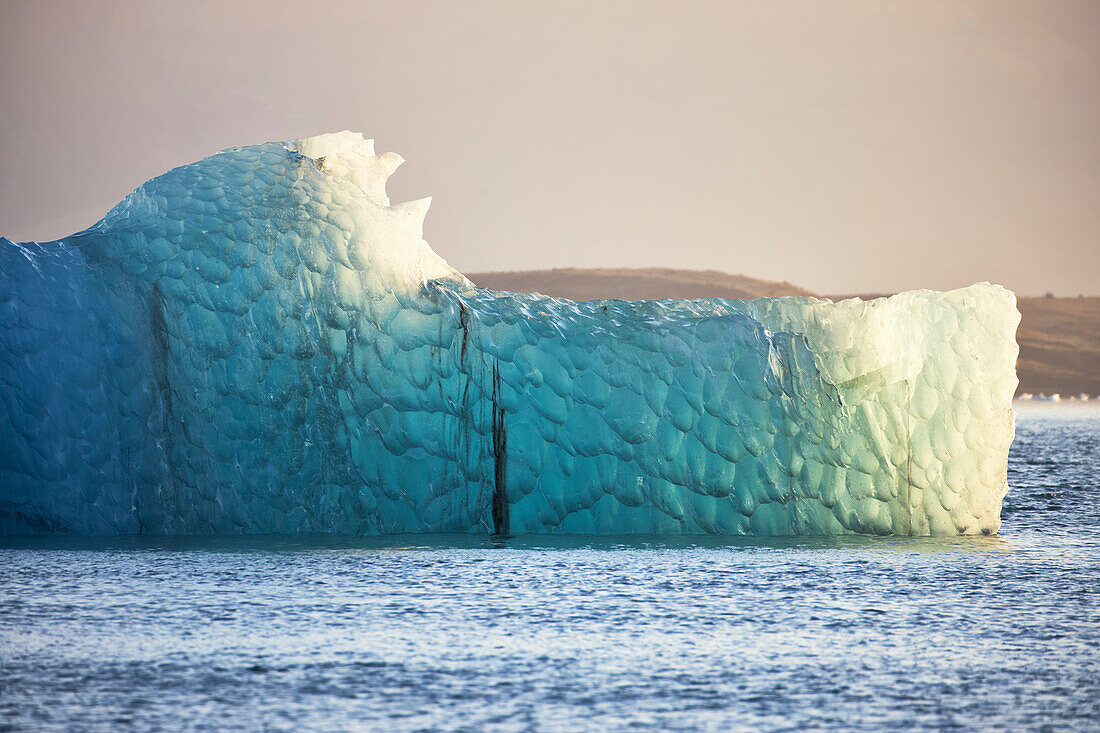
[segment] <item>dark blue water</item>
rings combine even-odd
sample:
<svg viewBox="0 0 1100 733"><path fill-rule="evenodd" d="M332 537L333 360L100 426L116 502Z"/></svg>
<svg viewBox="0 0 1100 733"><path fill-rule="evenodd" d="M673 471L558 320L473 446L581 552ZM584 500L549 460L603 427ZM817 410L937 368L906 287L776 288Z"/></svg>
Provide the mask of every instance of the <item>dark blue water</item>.
<svg viewBox="0 0 1100 733"><path fill-rule="evenodd" d="M1100 411L1025 413L1019 422L1000 537L919 539L672 540L659 538L518 538L501 542L473 537L151 539L0 541L0 729L9 730L261 730L655 730L961 728L1081 730L1100 728Z"/></svg>

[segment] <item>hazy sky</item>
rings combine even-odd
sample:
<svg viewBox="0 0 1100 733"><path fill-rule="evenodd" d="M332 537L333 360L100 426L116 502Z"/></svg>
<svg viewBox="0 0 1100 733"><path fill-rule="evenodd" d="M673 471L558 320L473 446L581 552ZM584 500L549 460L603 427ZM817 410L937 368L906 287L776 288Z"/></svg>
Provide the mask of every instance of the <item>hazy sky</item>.
<svg viewBox="0 0 1100 733"><path fill-rule="evenodd" d="M433 195L425 237L452 265L464 271L582 266L662 266L714 269L791 282L826 293L956 287L987 278L1025 293L1100 294L1100 2L672 2L325 3L311 2L0 2L0 233L14 239L54 239L91 224L132 189L150 177L226 147L348 129L360 131L409 160L389 183L394 201Z"/></svg>

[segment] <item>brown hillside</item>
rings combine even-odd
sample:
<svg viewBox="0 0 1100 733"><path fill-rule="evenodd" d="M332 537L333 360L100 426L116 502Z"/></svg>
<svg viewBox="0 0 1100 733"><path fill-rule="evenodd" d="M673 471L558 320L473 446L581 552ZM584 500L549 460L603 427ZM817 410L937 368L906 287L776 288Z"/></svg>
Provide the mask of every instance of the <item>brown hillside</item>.
<svg viewBox="0 0 1100 733"><path fill-rule="evenodd" d="M1020 347L1020 356L1017 366L1021 392L1100 395L1100 297L1078 297L1074 298L1019 298L1019 305L1022 317L1017 337Z"/></svg>
<svg viewBox="0 0 1100 733"><path fill-rule="evenodd" d="M660 268L634 269L594 269L562 268L536 271L474 273L467 276L480 287L517 292L535 292L574 300L617 299L630 300L719 298L742 299L796 295L812 295L811 292L785 282L779 283L713 271L701 271Z"/></svg>
<svg viewBox="0 0 1100 733"><path fill-rule="evenodd" d="M814 294L797 286L718 272L658 268L640 269L593 269L564 268L538 271L474 273L468 277L482 287L519 292L534 292L577 300L612 298L633 300L718 297L736 299ZM1019 392L1100 395L1100 297L1056 298L1020 297L1019 302L1022 320L1017 336L1021 351L1018 363ZM883 297L875 294L859 296L864 298ZM848 296L829 296L836 300Z"/></svg>

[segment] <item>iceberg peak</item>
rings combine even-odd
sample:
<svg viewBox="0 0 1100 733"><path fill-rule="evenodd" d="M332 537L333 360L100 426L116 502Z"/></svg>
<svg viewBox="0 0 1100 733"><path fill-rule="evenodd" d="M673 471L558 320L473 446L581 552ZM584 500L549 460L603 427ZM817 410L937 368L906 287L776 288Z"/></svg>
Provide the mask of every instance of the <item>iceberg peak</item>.
<svg viewBox="0 0 1100 733"><path fill-rule="evenodd" d="M346 177L366 193L371 200L382 206L388 206L390 202L385 190L385 184L389 177L405 161L400 155L390 152L379 155L375 154L374 139L364 139L363 134L346 131L329 133L293 141L287 144L287 149L314 162L318 169L333 177Z"/></svg>

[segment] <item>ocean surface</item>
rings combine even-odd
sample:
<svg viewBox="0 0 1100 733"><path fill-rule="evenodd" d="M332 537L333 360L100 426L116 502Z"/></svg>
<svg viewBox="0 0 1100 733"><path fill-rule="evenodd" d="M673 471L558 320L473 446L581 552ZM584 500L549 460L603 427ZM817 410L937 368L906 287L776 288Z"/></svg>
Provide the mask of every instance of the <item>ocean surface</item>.
<svg viewBox="0 0 1100 733"><path fill-rule="evenodd" d="M683 539L652 537L546 537L402 536L377 539L316 537L125 539L0 538L0 730L567 730L768 730L946 728L1100 730L1100 409L1027 409L1019 417L1000 536L938 539L881 538Z"/></svg>

